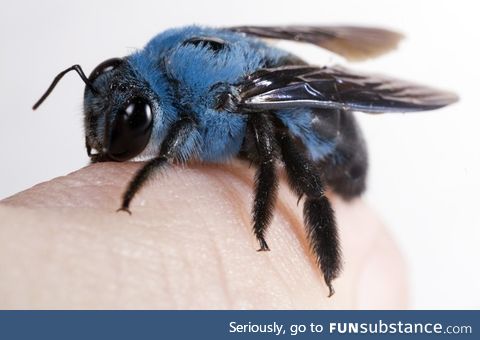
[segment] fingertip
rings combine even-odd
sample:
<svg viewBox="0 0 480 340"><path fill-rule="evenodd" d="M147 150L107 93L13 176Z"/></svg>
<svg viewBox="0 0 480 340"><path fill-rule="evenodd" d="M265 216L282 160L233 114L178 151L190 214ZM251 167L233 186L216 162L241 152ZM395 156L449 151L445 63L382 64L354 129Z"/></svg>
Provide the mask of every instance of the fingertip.
<svg viewBox="0 0 480 340"><path fill-rule="evenodd" d="M73 173L36 186L9 198L1 203L28 207L32 216L37 208L46 208L50 221L68 219L69 228L62 224L49 224L55 231L47 234L71 240L72 250L79 254L79 258L89 273L98 272L103 281L92 278L94 287L116 286L120 275L111 268L123 267L122 272L128 273L128 284L122 285L122 296L150 296L135 301L137 306L160 308L276 308L352 308L358 299L358 306L366 306L362 298L357 296L373 289L372 281L364 283L364 276L381 284L390 284L385 280L381 265L372 264L373 270L361 262L365 251L372 247L374 236L382 232L383 226L377 222L368 208L359 199L346 203L334 196L330 196L339 224L345 257L344 271L335 282L336 295L331 282L325 282L309 246L303 224L302 211L284 179L280 180L279 197L271 225L266 236L272 251L256 252L256 239L252 233L250 209L252 204L253 172L244 161L230 164L216 165L193 164L188 167L174 166L155 177L135 198L127 209L119 208L125 187L143 163L102 163L94 164ZM130 305L132 301L117 301L115 296L97 297L96 307L110 307L112 303ZM48 265L63 268L68 272L73 269L59 264L64 258L65 246ZM149 276L150 291L137 291L144 283L146 272ZM117 210L135 213L129 218L115 214ZM78 281L86 276L81 267L77 267ZM39 253L52 246L38 243ZM201 296L191 291L206 286ZM42 230L32 223L31 229L40 234ZM98 262L98 258L110 260L103 265ZM111 256L111 249L120 249L115 256ZM392 264L392 257L386 256L386 264ZM384 248L378 250L379 257L386 253ZM78 245L77 239L84 239L83 246ZM388 294L395 294L396 290L388 290ZM57 208L62 208L62 213L57 214ZM360 284L365 290L356 290ZM59 297L50 296L51 302ZM45 282L45 288L52 283Z"/></svg>

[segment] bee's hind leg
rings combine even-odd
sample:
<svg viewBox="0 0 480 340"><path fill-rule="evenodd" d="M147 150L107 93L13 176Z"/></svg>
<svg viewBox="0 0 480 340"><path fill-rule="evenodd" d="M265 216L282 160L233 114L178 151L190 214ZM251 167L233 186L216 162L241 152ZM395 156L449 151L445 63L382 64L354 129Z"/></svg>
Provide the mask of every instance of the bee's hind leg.
<svg viewBox="0 0 480 340"><path fill-rule="evenodd" d="M303 213L304 215L304 222L307 229L307 234L311 247L315 254L318 265L319 264L324 275L324 279L329 289L329 297L335 293L331 282L337 277L341 270L341 254L340 247L334 215L334 212L328 199L324 194L324 184L321 175L321 169L313 162L308 158L304 151L297 147L293 139L287 129L283 127L277 127L276 138L283 160L289 184L292 189L299 197L304 196L305 198Z"/></svg>
<svg viewBox="0 0 480 340"><path fill-rule="evenodd" d="M123 195L121 208L116 211L125 211L131 214L129 207L131 201L135 195L143 186L147 180L151 177L153 173L166 165L171 161L177 158L181 155L185 157L184 151L185 145L189 142L193 132L196 128L195 122L190 118L183 118L173 124L165 139L162 144L159 155L149 161L141 168L137 171Z"/></svg>
<svg viewBox="0 0 480 340"><path fill-rule="evenodd" d="M269 248L265 240L265 233L272 219L278 188L278 179L276 171L275 162L277 158L277 148L274 136L274 128L272 123L267 115L263 113L250 115L249 123L249 127L253 141L252 149L256 150L254 157L257 168L255 178L255 197L252 211L253 219L253 230L260 246L259 251L268 251Z"/></svg>

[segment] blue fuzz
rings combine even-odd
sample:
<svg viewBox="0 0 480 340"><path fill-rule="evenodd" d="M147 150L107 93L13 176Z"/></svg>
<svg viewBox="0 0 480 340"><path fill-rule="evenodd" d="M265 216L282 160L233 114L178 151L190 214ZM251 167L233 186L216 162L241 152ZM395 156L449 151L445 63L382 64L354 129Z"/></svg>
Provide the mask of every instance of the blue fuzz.
<svg viewBox="0 0 480 340"><path fill-rule="evenodd" d="M226 30L192 26L176 29L171 29L157 35L142 49L126 57L125 65L107 75L99 77L94 86L101 89L108 84L111 78L120 78L116 81L127 83L133 81L136 85L148 98L152 105L154 125L150 141L140 157L150 158L158 154L160 146L172 124L184 115L188 115L196 120L198 127L197 132L192 135L184 148L180 159L187 160L193 157L203 161L220 162L234 157L239 153L246 133L247 115L216 110L215 101L219 91L240 82L250 74L264 67L266 63L275 65L279 60L291 56L288 52L274 48L255 38ZM331 140L324 140L311 129L312 116L310 110L306 109L300 112L289 110L280 111L277 115L293 134L302 140L313 160L320 159L333 152L335 143ZM96 99L98 103L93 102L92 96L86 93L85 98L85 109L93 112L114 111L118 108L115 103L126 102L125 93L111 91L111 97L109 102L114 104L109 108L99 107L102 98ZM214 37L225 40L227 47L216 51L203 44L185 44L187 40L196 37ZM97 130L98 136L103 136L103 117L98 117Z"/></svg>

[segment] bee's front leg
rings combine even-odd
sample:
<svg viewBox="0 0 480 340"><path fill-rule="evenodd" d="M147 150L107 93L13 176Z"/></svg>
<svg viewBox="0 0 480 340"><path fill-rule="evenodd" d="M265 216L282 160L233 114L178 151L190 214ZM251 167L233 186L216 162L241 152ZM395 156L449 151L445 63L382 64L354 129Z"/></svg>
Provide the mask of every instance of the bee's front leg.
<svg viewBox="0 0 480 340"><path fill-rule="evenodd" d="M154 172L167 164L174 159L180 159L184 161L187 156L187 151L192 151L191 148L185 148L186 144L189 143L196 128L196 124L193 119L186 117L174 123L163 142L158 156L150 160L141 168L137 172L129 184L123 195L121 208L116 211L125 211L131 214L129 207L131 201L137 193Z"/></svg>

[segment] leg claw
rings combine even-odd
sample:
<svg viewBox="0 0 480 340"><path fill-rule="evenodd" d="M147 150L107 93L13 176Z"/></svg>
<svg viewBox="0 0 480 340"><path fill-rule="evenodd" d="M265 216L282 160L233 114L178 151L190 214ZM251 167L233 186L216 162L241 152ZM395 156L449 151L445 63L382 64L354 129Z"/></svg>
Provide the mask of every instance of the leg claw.
<svg viewBox="0 0 480 340"><path fill-rule="evenodd" d="M118 209L117 208L116 212L124 211L125 212L129 214L129 215L133 215L132 214L128 207L122 207Z"/></svg>
<svg viewBox="0 0 480 340"><path fill-rule="evenodd" d="M327 285L329 289L329 293L328 297L330 298L331 297L335 294L335 291L332 284L331 283L327 283Z"/></svg>
<svg viewBox="0 0 480 340"><path fill-rule="evenodd" d="M258 252L263 251L270 251L270 250L265 240L261 240L259 242L260 244L260 248L257 250Z"/></svg>

